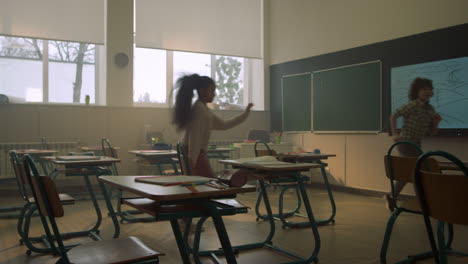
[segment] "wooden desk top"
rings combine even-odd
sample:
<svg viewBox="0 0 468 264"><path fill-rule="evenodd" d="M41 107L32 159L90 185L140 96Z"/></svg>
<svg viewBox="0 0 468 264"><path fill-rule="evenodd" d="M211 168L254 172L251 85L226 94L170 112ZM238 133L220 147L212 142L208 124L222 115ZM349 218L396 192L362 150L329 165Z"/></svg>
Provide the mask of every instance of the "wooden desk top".
<svg viewBox="0 0 468 264"><path fill-rule="evenodd" d="M167 156L176 157L177 155L177 151L171 150L132 150L130 151L127 152L137 155L136 156L148 157L161 156Z"/></svg>
<svg viewBox="0 0 468 264"><path fill-rule="evenodd" d="M334 154L324 154L322 153L318 154L307 152L309 153L280 153L275 156L280 160L286 159L303 160L318 160L327 159L330 157L336 157L336 155Z"/></svg>
<svg viewBox="0 0 468 264"><path fill-rule="evenodd" d="M77 160L71 161L57 160L55 156L50 156L46 157L42 157L42 159L44 159L58 165L75 166L102 166L111 165L111 164L120 162L120 159L113 158L104 156L100 156L100 159L96 160Z"/></svg>
<svg viewBox="0 0 468 264"><path fill-rule="evenodd" d="M438 163L441 170L454 170L458 171L461 169L458 166L451 162L447 161L442 161ZM468 162L464 162L466 168L467 166L468 168Z"/></svg>
<svg viewBox="0 0 468 264"><path fill-rule="evenodd" d="M236 167L241 168L252 169L260 171L271 172L288 172L307 171L313 168L320 168L321 166L320 164L312 163L291 163L287 162L279 161L273 163L269 162L261 163L263 162L255 162L249 163L242 160L220 160L219 162L223 164L227 164Z"/></svg>
<svg viewBox="0 0 468 264"><path fill-rule="evenodd" d="M102 149L102 147L100 146L84 146L79 148L81 149L79 150L88 151L101 151ZM117 150L121 149L119 148L121 147L112 147L112 149ZM108 148L107 146L106 148Z"/></svg>
<svg viewBox="0 0 468 264"><path fill-rule="evenodd" d="M11 150L11 151L15 151L17 155L23 155L27 154L34 155L52 155L58 152L59 151L54 150L50 150L34 149L19 149L15 150Z"/></svg>
<svg viewBox="0 0 468 264"><path fill-rule="evenodd" d="M255 192L256 188L250 185L246 185L242 187L233 187L226 189L218 189L203 185L197 185L194 187L199 193L193 193L187 188L183 186L162 186L160 185L136 182L134 178L142 176L100 176L98 180L123 190L157 201L174 201L190 199L207 198L219 198L239 194L237 193Z"/></svg>
<svg viewBox="0 0 468 264"><path fill-rule="evenodd" d="M173 150L132 150L127 152L134 154L138 156L146 157L157 156L177 156L177 151ZM222 153L233 151L229 148L219 148L215 149L208 149L207 152L209 153L224 152Z"/></svg>

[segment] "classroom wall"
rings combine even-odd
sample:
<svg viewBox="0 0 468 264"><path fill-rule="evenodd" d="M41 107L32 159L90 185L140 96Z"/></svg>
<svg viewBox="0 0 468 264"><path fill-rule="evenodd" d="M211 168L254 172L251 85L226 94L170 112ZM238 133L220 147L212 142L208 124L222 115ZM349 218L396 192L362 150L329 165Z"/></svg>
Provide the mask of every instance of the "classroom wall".
<svg viewBox="0 0 468 264"><path fill-rule="evenodd" d="M271 79L271 105L273 130L277 125L275 106L281 103L275 95L278 81L284 68L288 66L288 74L299 73L312 66L306 58L343 50L451 26L467 23L468 19L465 11L468 7L468 1L456 0L438 1L434 0L428 1L424 0L406 1L363 0L347 1L333 0L329 1L321 0L314 1L300 0L290 1L270 0L269 7L269 58L272 66ZM331 183L357 188L380 191L389 191L389 183L384 174L383 157L393 140L386 133L374 134L331 134L298 133L284 135L285 139L306 150L318 148L324 153L333 153L338 157L328 159ZM442 149L457 155L464 160L468 160L468 138L433 137L423 140L423 149L428 150ZM313 181L321 181L319 173L313 172ZM403 193L412 194L412 188L406 188ZM387 120L383 120L386 126Z"/></svg>
<svg viewBox="0 0 468 264"><path fill-rule="evenodd" d="M126 152L130 150L140 149L140 144L144 144L144 132L146 127L153 131L163 131L166 142L175 143L183 136L177 133L170 120L170 110L159 108L111 107L89 106L32 105L15 105L0 105L0 119L2 123L0 131L0 144L6 142L40 142L40 136L46 136L49 142L60 141L75 141L84 146L95 145L100 145L100 137L107 137L111 140L112 144L121 148L119 154L122 161L119 166L121 175L134 175L136 171L135 155ZM253 111L245 123L226 131L215 131L212 135L213 140L245 139L249 129L266 129L269 125L268 112ZM216 114L224 118L229 118L242 112L236 111L215 111Z"/></svg>
<svg viewBox="0 0 468 264"><path fill-rule="evenodd" d="M99 145L101 137L108 137L115 146L121 147L120 154L122 162L119 166L121 175L131 175L136 173L136 165L133 155L127 154L128 150L139 149L144 140L144 133L145 127L155 131L164 131L167 142L176 143L182 135L176 133L174 128L170 121L170 110L166 108L132 107L133 64L131 59L126 67L119 67L114 64L114 55L122 51L132 58L133 54L133 0L107 0L106 5L106 48L98 55L104 57L106 62L99 70L101 86L105 86L107 90L107 106L100 106L37 104L20 104L0 105L0 143L29 142L39 142L41 136L45 136L50 142L57 141L75 141L82 145ZM221 132L215 132L211 135L213 140L240 140L245 139L249 129L257 129L268 130L270 126L270 115L268 111L253 111L247 121L239 126L230 130ZM228 118L241 113L234 111L216 111L222 118ZM267 63L264 71L269 72ZM269 99L264 102L268 108ZM266 90L265 96L270 96Z"/></svg>
<svg viewBox="0 0 468 264"><path fill-rule="evenodd" d="M268 0L270 28L269 41L269 53L271 65L283 62L351 48L428 31L447 27L468 22L468 17L465 12L468 8L468 1L462 0L394 0L390 1L384 0L296 0L292 1L276 0Z"/></svg>

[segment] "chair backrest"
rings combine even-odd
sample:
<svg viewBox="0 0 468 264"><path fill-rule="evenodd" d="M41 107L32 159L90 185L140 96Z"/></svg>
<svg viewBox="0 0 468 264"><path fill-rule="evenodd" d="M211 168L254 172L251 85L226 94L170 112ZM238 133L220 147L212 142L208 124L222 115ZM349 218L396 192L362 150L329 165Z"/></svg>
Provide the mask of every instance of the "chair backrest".
<svg viewBox="0 0 468 264"><path fill-rule="evenodd" d="M253 129L248 132L247 140L260 140L266 142L270 142L270 134L268 131L264 130L255 130Z"/></svg>
<svg viewBox="0 0 468 264"><path fill-rule="evenodd" d="M398 141L391 145L384 157L385 170L387 178L389 178L390 182L391 190L393 197L396 197L395 189L394 180L409 182L413 182L414 170L417 160L417 156L411 157L404 157L392 155L393 150L400 145L404 145L410 148L414 148L414 152L422 154L423 152L419 146L419 145L414 142L410 141ZM433 171L432 169L429 171Z"/></svg>
<svg viewBox="0 0 468 264"><path fill-rule="evenodd" d="M101 139L101 146L103 155L109 157L114 158L118 158L118 156L117 152L113 146L112 145L109 139L104 137L104 138Z"/></svg>
<svg viewBox="0 0 468 264"><path fill-rule="evenodd" d="M38 209L42 224L47 237L53 251L59 253L62 257L63 263L69 263L63 243L62 238L55 220L55 217L60 217L64 215L64 212L55 183L47 176L40 176L33 160L28 154L23 157L23 162L25 174L32 193L35 200L35 203ZM55 244L54 241L58 244L58 249Z"/></svg>
<svg viewBox="0 0 468 264"><path fill-rule="evenodd" d="M27 189L27 179L25 174L24 167L22 163L19 159L15 151L10 151L10 158L15 175L16 180L21 197L22 196L23 200L28 201L28 197L29 195Z"/></svg>
<svg viewBox="0 0 468 264"><path fill-rule="evenodd" d="M265 141L259 140L255 142L254 149L255 155L256 157L265 156L273 156L277 155L276 151L272 150L268 145ZM259 149L259 146L261 146L265 149Z"/></svg>
<svg viewBox="0 0 468 264"><path fill-rule="evenodd" d="M468 168L458 159L454 156L446 152L438 151L436 152L429 152L420 157L415 169L415 181L416 189L420 198L423 214L448 223L464 225L468 225ZM446 158L454 163L459 169L459 174L445 174L441 172L436 173L425 170L422 163L433 156L440 156Z"/></svg>
<svg viewBox="0 0 468 264"><path fill-rule="evenodd" d="M184 145L182 142L178 142L177 145L177 154L181 170L183 175L191 175L191 170L188 157L184 147Z"/></svg>

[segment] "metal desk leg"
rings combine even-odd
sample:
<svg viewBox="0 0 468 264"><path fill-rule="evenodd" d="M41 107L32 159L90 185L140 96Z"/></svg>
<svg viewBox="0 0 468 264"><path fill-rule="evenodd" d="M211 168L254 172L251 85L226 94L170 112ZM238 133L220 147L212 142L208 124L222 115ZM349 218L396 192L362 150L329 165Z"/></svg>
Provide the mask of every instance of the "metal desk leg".
<svg viewBox="0 0 468 264"><path fill-rule="evenodd" d="M91 228L90 233L91 236L96 240L102 240L99 236L99 229L98 229L102 221L102 215L96 197L89 179L89 175L85 175L84 178L86 184L91 197L92 202L97 216L97 221L93 228Z"/></svg>
<svg viewBox="0 0 468 264"><path fill-rule="evenodd" d="M223 249L226 260L228 264L237 264L236 258L235 258L231 244L227 233L225 227L224 223L216 207L213 203L209 202L205 203L210 214L213 220L218 236Z"/></svg>
<svg viewBox="0 0 468 264"><path fill-rule="evenodd" d="M191 263L187 247L182 235L177 219L171 219L170 221L174 235L176 239L177 245L184 264L189 264Z"/></svg>
<svg viewBox="0 0 468 264"><path fill-rule="evenodd" d="M117 218L114 212L114 210L112 206L112 203L109 196L108 197L107 191L104 184L100 181L98 181L100 187L104 197L104 199L106 203L109 214L110 215L113 222L114 228L114 233L113 238L118 238L120 233L120 226Z"/></svg>
<svg viewBox="0 0 468 264"><path fill-rule="evenodd" d="M325 171L326 164L320 161L318 162L321 166L321 170L325 185L327 189L328 194L331 205L332 211L331 215L328 219L324 220L318 220L317 223L319 225L331 223L335 223L335 220L334 220L336 213L336 206L331 188L331 187L328 180L328 176L326 170Z"/></svg>
<svg viewBox="0 0 468 264"><path fill-rule="evenodd" d="M325 169L326 165L327 164L320 161L316 162L321 165L320 169L321 169L322 176L326 187L328 196L330 201L332 212L329 218L328 219L324 219L316 218L315 221L318 226L323 225L325 225L331 223L335 224L336 206L331 188L331 187L328 180L328 176ZM288 221L285 219L287 215L281 215L281 211L280 214L280 219L283 223L283 227L300 228L309 226L309 222L294 222ZM303 215L298 215L301 216Z"/></svg>
<svg viewBox="0 0 468 264"><path fill-rule="evenodd" d="M317 227L317 224L314 217L305 186L305 185L300 174L297 175L297 176L299 187L304 204L313 234L314 235L315 245L314 250L311 256L308 258L306 263L310 263L312 261L316 263L318 262L318 252L319 254L321 244L320 237Z"/></svg>

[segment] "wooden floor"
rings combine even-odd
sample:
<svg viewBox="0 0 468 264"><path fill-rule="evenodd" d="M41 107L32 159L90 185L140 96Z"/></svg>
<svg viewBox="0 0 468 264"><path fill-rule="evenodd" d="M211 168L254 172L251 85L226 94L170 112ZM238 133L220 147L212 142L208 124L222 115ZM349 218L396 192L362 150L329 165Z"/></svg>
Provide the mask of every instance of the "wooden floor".
<svg viewBox="0 0 468 264"><path fill-rule="evenodd" d="M335 225L323 226L319 228L322 243L319 258L321 263L379 263L379 253L386 223L390 214L385 208L383 199L344 193L334 192L338 210ZM408 255L425 251L430 248L425 234L421 216L402 214L399 218L395 227L389 250L388 264L402 259ZM149 245L167 255L160 258L161 263L181 263L177 248L170 226L168 222L138 223L121 225L121 236L137 236ZM57 258L49 255L32 254L30 257L25 254L26 248L18 243L18 236L16 232L16 219L0 219L0 264L28 263L32 264L55 263ZM266 236L269 227L267 222L255 222L255 214L252 209L248 214L226 217L225 222L233 245L243 243L263 240ZM275 245L285 248L302 255L309 255L313 248L313 242L312 235L309 229L283 229L278 221L274 241ZM80 201L74 205L65 207L66 215L58 221L62 232L82 229L92 226L95 216L90 201ZM238 263L278 263L287 262L287 258L265 249L244 252L239 255ZM318 216L327 216L330 212L328 199L324 190L308 189L314 212ZM218 248L219 244L212 224L207 222L202 238L202 248ZM455 235L454 249L468 251L468 229L456 226ZM110 219L105 217L101 229L101 235L105 238L111 238L113 230ZM254 207L256 194L252 193L239 196L239 200L250 206ZM11 198L1 198L0 207L4 207L13 203L22 204L19 200ZM32 234L39 234L41 228L37 217L33 221ZM468 263L468 258L450 257L450 263ZM288 199L291 206L294 199L293 193L288 193ZM85 242L90 240L86 238L72 240L68 242ZM271 199L276 201L277 192L272 190ZM434 263L432 259L419 263ZM213 263L208 259L204 259L204 263ZM103 209L104 204L100 201Z"/></svg>

